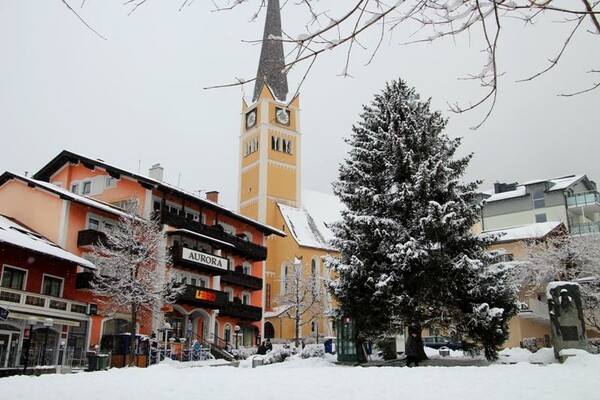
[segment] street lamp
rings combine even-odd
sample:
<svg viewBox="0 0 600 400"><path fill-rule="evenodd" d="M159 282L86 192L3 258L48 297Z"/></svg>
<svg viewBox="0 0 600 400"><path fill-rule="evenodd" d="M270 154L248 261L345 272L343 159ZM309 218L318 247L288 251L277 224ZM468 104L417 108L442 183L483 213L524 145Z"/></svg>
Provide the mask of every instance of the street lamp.
<svg viewBox="0 0 600 400"><path fill-rule="evenodd" d="M29 355L31 347L31 343L33 339L33 327L37 324L38 320L35 316L30 316L27 321L27 323L29 326L29 337L27 343L26 341L26 346L24 358L24 366L23 373L25 376L29 360Z"/></svg>
<svg viewBox="0 0 600 400"><path fill-rule="evenodd" d="M52 318L46 318L43 323L43 324L46 328L44 342L42 354L42 365L46 365L46 352L48 336L50 327L52 327L54 322Z"/></svg>
<svg viewBox="0 0 600 400"><path fill-rule="evenodd" d="M168 344L167 346L168 340L168 331L172 329L172 327L170 323L169 322L165 322L162 328L162 329L164 332L164 358L166 359L167 354L167 350Z"/></svg>
<svg viewBox="0 0 600 400"><path fill-rule="evenodd" d="M235 325L234 330L236 338L236 351L238 348L239 336L239 332L241 328L239 325Z"/></svg>

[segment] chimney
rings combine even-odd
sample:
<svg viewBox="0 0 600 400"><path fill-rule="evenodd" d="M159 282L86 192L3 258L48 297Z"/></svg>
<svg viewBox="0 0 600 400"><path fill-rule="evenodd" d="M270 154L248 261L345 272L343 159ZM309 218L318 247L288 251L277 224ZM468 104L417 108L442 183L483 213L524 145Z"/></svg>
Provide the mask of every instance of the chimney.
<svg viewBox="0 0 600 400"><path fill-rule="evenodd" d="M163 176L164 168L158 163L153 165L152 166L149 170L149 177L151 178L162 182L163 180Z"/></svg>
<svg viewBox="0 0 600 400"><path fill-rule="evenodd" d="M218 191L210 191L206 192L206 198L211 201L215 203L218 203L219 193Z"/></svg>

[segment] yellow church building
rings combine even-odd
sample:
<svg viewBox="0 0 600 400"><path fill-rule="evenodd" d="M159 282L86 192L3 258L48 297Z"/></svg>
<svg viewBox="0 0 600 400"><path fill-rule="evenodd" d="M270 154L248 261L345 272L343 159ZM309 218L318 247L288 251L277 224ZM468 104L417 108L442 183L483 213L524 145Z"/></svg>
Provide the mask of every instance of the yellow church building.
<svg viewBox="0 0 600 400"><path fill-rule="evenodd" d="M285 232L287 237L267 240L268 255L265 265L263 296L263 337L284 341L291 341L297 337L308 342L334 335L333 324L329 317L332 307L330 296L321 290L319 303L302 314L297 325L294 307L284 300L292 289L293 271L299 266L306 281L322 289L324 280L328 278L328 271L324 264L323 256L338 254L328 243L333 236L327 225L339 219L341 206L335 196L301 190L301 153L300 94L288 100L287 76L284 71L285 63L282 41L274 39L281 37L281 22L279 0L270 0L268 4L261 53L252 100L249 105L244 99L242 106L239 148L239 210L242 214Z"/></svg>

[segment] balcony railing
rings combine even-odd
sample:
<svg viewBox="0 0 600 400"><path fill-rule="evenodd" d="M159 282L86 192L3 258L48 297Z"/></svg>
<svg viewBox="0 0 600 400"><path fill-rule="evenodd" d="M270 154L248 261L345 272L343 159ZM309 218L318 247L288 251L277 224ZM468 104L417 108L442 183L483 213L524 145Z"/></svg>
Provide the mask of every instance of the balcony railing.
<svg viewBox="0 0 600 400"><path fill-rule="evenodd" d="M593 233L600 233L600 222L587 222L589 223L576 224L572 225L570 229L571 233L577 235L581 235Z"/></svg>
<svg viewBox="0 0 600 400"><path fill-rule="evenodd" d="M227 306L228 300L228 295L224 292L193 285L185 285L183 292L178 296L177 303L182 303L196 305L211 309L221 309Z"/></svg>
<svg viewBox="0 0 600 400"><path fill-rule="evenodd" d="M192 220L183 216L164 211L160 215L160 222L181 229L189 230L212 238L216 241L224 242L232 245L235 247L227 247L227 250L239 255L249 258L255 261L264 261L267 255L267 251L266 247L253 243L233 235L227 233L219 226L209 226L197 221Z"/></svg>
<svg viewBox="0 0 600 400"><path fill-rule="evenodd" d="M245 274L241 271L230 271L225 274L221 276L221 282L233 284L241 286L253 290L261 290L262 288L263 280L260 278Z"/></svg>
<svg viewBox="0 0 600 400"><path fill-rule="evenodd" d="M233 301L229 301L224 308L220 309L219 315L224 316L231 316L229 317L244 319L252 321L260 321L262 317L262 309L259 307L248 305L242 304L241 302Z"/></svg>
<svg viewBox="0 0 600 400"><path fill-rule="evenodd" d="M78 302L56 297L42 295L28 292L5 288L0 288L0 301L4 301L29 307L56 311L64 313L74 313L86 315L88 303Z"/></svg>
<svg viewBox="0 0 600 400"><path fill-rule="evenodd" d="M78 247L90 247L98 244L101 242L106 244L107 240L106 234L100 231L92 229L83 230L78 232L78 236L77 243Z"/></svg>
<svg viewBox="0 0 600 400"><path fill-rule="evenodd" d="M591 191L587 192L577 193L567 197L567 207L582 207L592 205L600 205L600 194L596 191Z"/></svg>

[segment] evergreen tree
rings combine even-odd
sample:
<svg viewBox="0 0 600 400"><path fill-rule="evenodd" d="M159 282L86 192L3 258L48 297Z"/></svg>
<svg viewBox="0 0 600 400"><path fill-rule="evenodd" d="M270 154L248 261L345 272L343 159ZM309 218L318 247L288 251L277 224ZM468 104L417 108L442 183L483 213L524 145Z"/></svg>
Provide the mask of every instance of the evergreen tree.
<svg viewBox="0 0 600 400"><path fill-rule="evenodd" d="M507 320L516 313L515 297L504 282L504 272L498 268L489 268L484 249L487 243L473 234L470 229L477 222L480 210L475 190L478 182L463 184L459 181L472 157L454 158L461 139L450 139L442 132L446 124L440 113L430 111L430 102L421 101L415 90L400 80L390 83L365 109L348 140L352 150L341 166L338 180L334 185L334 192L346 206L341 221L334 226L335 244L340 250L341 257L330 265L339 277L329 285L340 304L342 312L354 318L359 334L358 341L397 329L402 324L448 328L459 334L469 336L483 345L488 358L496 358L496 349L507 337Z"/></svg>

